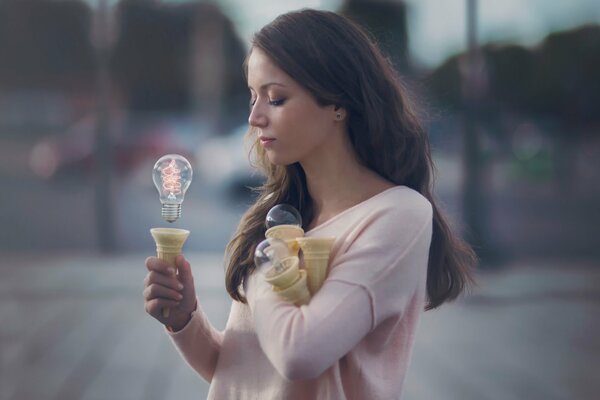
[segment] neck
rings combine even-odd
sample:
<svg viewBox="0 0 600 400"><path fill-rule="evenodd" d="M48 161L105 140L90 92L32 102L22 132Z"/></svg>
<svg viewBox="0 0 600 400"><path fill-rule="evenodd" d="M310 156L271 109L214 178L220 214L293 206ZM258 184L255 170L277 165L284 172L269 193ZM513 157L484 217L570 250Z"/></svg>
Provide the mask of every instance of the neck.
<svg viewBox="0 0 600 400"><path fill-rule="evenodd" d="M319 224L342 211L394 185L360 164L346 134L342 133L332 134L329 142L313 153L309 159L304 160L300 163L305 172L308 191L313 201L315 219L311 225Z"/></svg>

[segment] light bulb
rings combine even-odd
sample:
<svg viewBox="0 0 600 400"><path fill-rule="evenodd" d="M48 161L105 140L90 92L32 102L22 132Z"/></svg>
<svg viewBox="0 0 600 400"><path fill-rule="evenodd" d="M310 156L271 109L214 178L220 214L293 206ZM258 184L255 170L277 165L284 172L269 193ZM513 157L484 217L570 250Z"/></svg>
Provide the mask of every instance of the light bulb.
<svg viewBox="0 0 600 400"><path fill-rule="evenodd" d="M286 204L279 204L270 209L266 217L266 225L267 229L271 228L275 226L284 225L294 225L302 228L302 219L300 214L293 206Z"/></svg>
<svg viewBox="0 0 600 400"><path fill-rule="evenodd" d="M160 200L162 204L162 217L169 222L173 222L181 217L181 208L185 193L189 187L191 182L193 173L191 165L187 159L180 155L174 154L169 154L160 158L154 165L152 176L154 184L159 192Z"/></svg>
<svg viewBox="0 0 600 400"><path fill-rule="evenodd" d="M273 238L268 238L259 243L256 248L254 260L258 271L264 275L269 274L269 271L276 272L280 272L283 268L281 261L291 255L287 245L284 241Z"/></svg>

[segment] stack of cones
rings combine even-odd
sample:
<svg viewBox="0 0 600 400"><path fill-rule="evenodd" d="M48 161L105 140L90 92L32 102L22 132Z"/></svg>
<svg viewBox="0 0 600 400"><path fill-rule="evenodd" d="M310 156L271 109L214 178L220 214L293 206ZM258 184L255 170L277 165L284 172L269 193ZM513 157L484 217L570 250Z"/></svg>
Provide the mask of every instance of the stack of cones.
<svg viewBox="0 0 600 400"><path fill-rule="evenodd" d="M308 289L313 296L321 287L326 278L330 252L335 239L332 237L323 238L311 237L301 237L296 239L303 253L304 263L304 267L307 273L308 279Z"/></svg>
<svg viewBox="0 0 600 400"><path fill-rule="evenodd" d="M169 228L152 228L150 231L153 238L156 244L157 257L166 262L176 271L176 267L175 260L177 256L181 254L182 248L190 233L188 230ZM162 313L164 318L168 318L170 313L168 308L163 308Z"/></svg>
<svg viewBox="0 0 600 400"><path fill-rule="evenodd" d="M281 244L277 246L271 244L263 250L273 264L268 271L264 273L266 281L273 285L273 291L277 293L282 297L297 304L307 304L311 298L321 287L326 277L330 252L335 238L322 238L304 237L304 230L300 227L301 215L290 205L279 205L272 208L267 216L267 226L271 226L265 233L266 239L277 239L283 241L285 245ZM299 249L303 250L304 268L300 269ZM297 220L297 224L290 224L290 213ZM290 254L284 255L274 253L284 253L286 245ZM273 226L273 222L277 223L278 220L287 222ZM285 214L286 218L281 218L281 214Z"/></svg>
<svg viewBox="0 0 600 400"><path fill-rule="evenodd" d="M279 260L275 260L273 266L264 273L265 280L273 286L273 291L286 300L298 305L308 304L310 300L310 293L307 286L307 276L306 271L299 269L299 258L296 256L289 256Z"/></svg>

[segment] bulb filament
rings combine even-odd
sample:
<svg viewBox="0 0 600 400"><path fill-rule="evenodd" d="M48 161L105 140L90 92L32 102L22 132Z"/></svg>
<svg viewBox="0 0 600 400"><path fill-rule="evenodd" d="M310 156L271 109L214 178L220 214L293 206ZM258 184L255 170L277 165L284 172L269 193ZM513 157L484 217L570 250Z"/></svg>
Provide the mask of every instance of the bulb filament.
<svg viewBox="0 0 600 400"><path fill-rule="evenodd" d="M181 170L176 166L175 160L171 160L170 164L165 168L161 171L161 175L163 183L163 190L172 194L177 194L181 193Z"/></svg>

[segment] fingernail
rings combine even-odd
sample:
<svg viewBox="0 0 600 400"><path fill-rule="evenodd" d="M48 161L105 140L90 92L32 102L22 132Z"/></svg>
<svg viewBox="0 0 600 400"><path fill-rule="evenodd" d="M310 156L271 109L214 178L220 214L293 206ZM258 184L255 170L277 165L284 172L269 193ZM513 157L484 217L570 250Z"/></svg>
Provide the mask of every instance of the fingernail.
<svg viewBox="0 0 600 400"><path fill-rule="evenodd" d="M178 286L177 286L179 290L181 290L185 287L180 283L178 283Z"/></svg>
<svg viewBox="0 0 600 400"><path fill-rule="evenodd" d="M183 296L180 294L178 294L178 299L181 300L183 299Z"/></svg>
<svg viewBox="0 0 600 400"><path fill-rule="evenodd" d="M172 274L173 276L176 272L177 271L173 268L172 267L168 268L168 273Z"/></svg>

